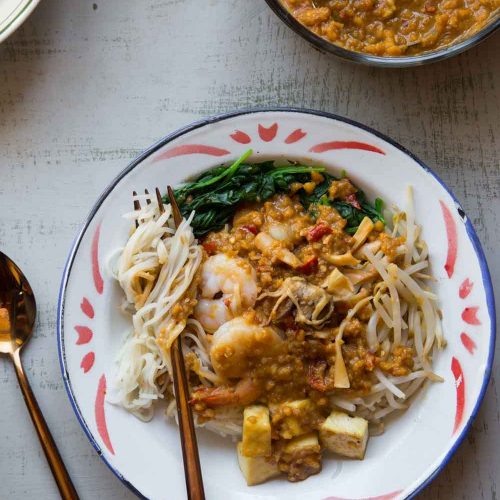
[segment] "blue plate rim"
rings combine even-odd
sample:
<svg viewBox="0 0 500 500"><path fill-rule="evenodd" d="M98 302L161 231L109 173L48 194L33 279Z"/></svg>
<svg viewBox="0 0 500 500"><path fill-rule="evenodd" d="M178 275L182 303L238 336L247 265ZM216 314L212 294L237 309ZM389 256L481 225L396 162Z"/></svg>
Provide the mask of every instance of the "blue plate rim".
<svg viewBox="0 0 500 500"><path fill-rule="evenodd" d="M483 286L485 291L488 313L491 324L488 358L480 391L471 414L454 443L438 465L424 481L407 494L406 499L413 499L428 486L449 462L469 431L484 398L491 375L496 341L496 315L493 286L484 251L474 228L454 194L434 171L407 149L392 139L370 127L345 117L327 112L305 108L285 107L260 107L243 109L211 116L194 122L167 135L145 150L117 175L107 186L91 209L85 220L72 245L64 267L59 293L57 313L57 338L59 362L66 391L74 412L84 432L102 460L121 482L140 498L148 499L115 468L105 456L83 417L73 392L70 378L66 369L63 320L66 289L75 257L84 235L103 202L119 182L131 171L160 148L185 134L204 126L240 116L262 113L298 113L317 116L346 123L368 132L385 141L411 158L425 171L431 174L450 196L459 210L480 265Z"/></svg>

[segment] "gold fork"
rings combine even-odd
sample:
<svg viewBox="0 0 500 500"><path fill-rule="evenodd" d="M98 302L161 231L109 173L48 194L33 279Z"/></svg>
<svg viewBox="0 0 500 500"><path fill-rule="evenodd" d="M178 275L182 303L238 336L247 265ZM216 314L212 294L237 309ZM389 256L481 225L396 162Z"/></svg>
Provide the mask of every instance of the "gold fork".
<svg viewBox="0 0 500 500"><path fill-rule="evenodd" d="M198 449L196 436L191 408L189 404L189 388L182 350L181 337L179 334L172 345L171 349L173 380L177 409L185 474L187 492L189 500L204 500L205 496ZM182 216L176 201L172 188L168 186L167 191L172 210L175 225L177 229L182 221ZM160 191L156 187L155 191L160 213L165 211ZM134 210L141 210L140 201L136 199L137 194L134 190ZM146 189L145 193L148 197L146 203L151 204L150 192ZM135 226L139 225L138 219Z"/></svg>

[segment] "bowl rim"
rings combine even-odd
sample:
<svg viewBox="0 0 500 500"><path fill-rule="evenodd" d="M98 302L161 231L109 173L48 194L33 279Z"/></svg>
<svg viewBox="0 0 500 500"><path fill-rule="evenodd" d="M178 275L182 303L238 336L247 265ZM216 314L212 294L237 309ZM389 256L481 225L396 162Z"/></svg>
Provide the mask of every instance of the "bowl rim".
<svg viewBox="0 0 500 500"><path fill-rule="evenodd" d="M298 21L283 5L281 0L265 0L268 5L273 11L287 26L322 52L327 52L335 55L345 60L370 66L398 68L418 66L444 60L467 50L478 44L494 33L500 26L500 12L487 24L480 30L473 35L456 44L450 45L437 50L413 56L386 57L380 56L373 56L365 53L349 50L328 41L314 33Z"/></svg>
<svg viewBox="0 0 500 500"><path fill-rule="evenodd" d="M306 108L284 107L258 107L243 109L211 116L191 123L168 134L145 150L125 167L107 186L98 198L88 214L72 245L66 261L60 285L57 312L57 343L59 362L65 389L76 417L85 434L100 457L117 478L130 490L141 498L148 499L130 481L126 479L104 454L99 444L89 428L82 414L75 396L67 370L64 349L64 315L66 290L74 261L82 239L104 201L122 179L145 160L163 146L188 133L205 126L241 116L262 113L299 113L336 120L359 128L385 141L415 161L418 166L432 175L449 195L464 214L463 218L467 234L471 242L480 267L483 287L485 291L488 316L491 321L487 361L480 390L469 417L455 441L436 468L418 485L407 495L406 499L413 499L429 485L448 463L468 433L483 401L491 375L495 350L496 334L496 315L493 286L484 251L470 219L466 215L453 193L435 172L408 150L397 142L370 127L348 118L331 113Z"/></svg>
<svg viewBox="0 0 500 500"><path fill-rule="evenodd" d="M19 7L14 8L15 16L0 32L0 44L4 41L18 29L30 15L39 3L42 0L29 0L16 12Z"/></svg>

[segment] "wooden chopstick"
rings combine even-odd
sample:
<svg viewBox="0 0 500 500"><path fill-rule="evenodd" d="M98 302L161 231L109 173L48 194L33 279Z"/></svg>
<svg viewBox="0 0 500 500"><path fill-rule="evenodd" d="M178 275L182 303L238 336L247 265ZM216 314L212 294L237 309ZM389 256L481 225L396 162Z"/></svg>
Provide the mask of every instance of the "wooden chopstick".
<svg viewBox="0 0 500 500"><path fill-rule="evenodd" d="M173 380L177 409L185 474L187 493L189 500L205 500L205 496L194 423L191 408L189 404L189 388L182 350L181 336L179 335L172 344L171 349ZM167 189L172 211L176 229L182 223L182 217L172 189L169 185ZM156 187L155 192L160 213L165 211L160 191ZM141 206L138 200L134 198L134 210L140 210ZM151 196L146 188L146 203L151 205ZM137 198L137 193L133 190L133 197ZM136 228L140 222L136 219Z"/></svg>
<svg viewBox="0 0 500 500"><path fill-rule="evenodd" d="M182 350L181 336L179 335L175 340L171 348L174 390L175 394L180 431L187 492L189 500L204 500L205 496L199 456L196 436L191 408L189 404L189 388ZM172 189L169 185L167 189L172 211L176 229L183 220ZM162 207L160 191L156 188L156 194L161 211Z"/></svg>

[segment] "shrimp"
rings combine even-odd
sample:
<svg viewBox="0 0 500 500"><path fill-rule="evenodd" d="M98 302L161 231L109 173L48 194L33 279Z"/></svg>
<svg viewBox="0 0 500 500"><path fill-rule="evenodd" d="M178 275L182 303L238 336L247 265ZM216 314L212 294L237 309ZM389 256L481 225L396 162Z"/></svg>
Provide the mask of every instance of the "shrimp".
<svg viewBox="0 0 500 500"><path fill-rule="evenodd" d="M269 327L264 327L254 323L251 315L246 315L232 320L222 325L215 333L212 338L210 353L211 363L217 375L222 379L240 379L235 385L229 384L213 387L206 387L195 390L192 394L191 404L202 403L209 407L230 406L245 406L257 400L263 390L259 381L251 377L249 371L256 361L263 357L270 358L278 353L283 341L276 331Z"/></svg>
<svg viewBox="0 0 500 500"><path fill-rule="evenodd" d="M227 385L215 387L206 387L195 390L192 394L190 404L203 403L208 407L231 406L237 405L240 406L245 406L250 404L257 400L261 393L261 387L256 381L250 378L243 378L236 385L232 386Z"/></svg>
<svg viewBox="0 0 500 500"><path fill-rule="evenodd" d="M252 307L255 303L258 290L255 270L246 260L236 257L230 257L224 254L217 254L209 258L203 265L201 273L201 296L194 311L194 316L208 332L213 333L222 325Z"/></svg>
<svg viewBox="0 0 500 500"><path fill-rule="evenodd" d="M273 328L259 325L257 325L249 315L236 318L222 325L215 333L212 338L212 344L210 350L210 358L215 371L222 379L235 378L243 379L248 375L248 371L255 362L264 357L269 358L277 354L283 345L283 341L279 335Z"/></svg>
<svg viewBox="0 0 500 500"><path fill-rule="evenodd" d="M207 332L212 333L217 330L219 326L229 321L233 318L233 314L231 310L224 301L224 299L199 299L194 311L194 316L202 325Z"/></svg>

